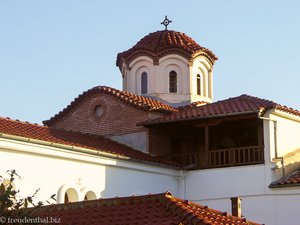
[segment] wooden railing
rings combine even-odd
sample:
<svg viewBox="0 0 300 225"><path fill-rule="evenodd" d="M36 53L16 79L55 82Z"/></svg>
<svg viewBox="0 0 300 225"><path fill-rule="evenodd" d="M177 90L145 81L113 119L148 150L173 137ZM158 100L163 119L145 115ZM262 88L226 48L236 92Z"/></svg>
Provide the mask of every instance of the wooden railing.
<svg viewBox="0 0 300 225"><path fill-rule="evenodd" d="M198 152L189 153L181 154L176 154L160 156L161 158L179 163L186 167L190 169L196 169L209 168L224 167L257 164L264 163L264 146L250 146L246 147L242 147L225 149L209 150L208 155L207 164L206 162L204 166L201 156L204 156Z"/></svg>
<svg viewBox="0 0 300 225"><path fill-rule="evenodd" d="M188 153L184 154L176 154L161 156L161 158L171 161L176 162L184 166L184 167L188 167L192 169L193 168L199 168L200 162L200 153Z"/></svg>
<svg viewBox="0 0 300 225"><path fill-rule="evenodd" d="M210 150L209 153L209 167L219 167L234 166L243 165L256 164L263 163L264 161L264 146L249 146L247 147L243 147L226 149Z"/></svg>

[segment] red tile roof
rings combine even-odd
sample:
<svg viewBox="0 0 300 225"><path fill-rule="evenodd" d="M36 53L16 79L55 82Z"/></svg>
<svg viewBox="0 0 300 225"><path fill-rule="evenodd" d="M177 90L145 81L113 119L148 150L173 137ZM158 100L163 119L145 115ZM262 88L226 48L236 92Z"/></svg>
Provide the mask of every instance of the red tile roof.
<svg viewBox="0 0 300 225"><path fill-rule="evenodd" d="M194 57L203 54L207 56L209 60L213 63L218 59L209 49L202 47L198 44L191 38L185 34L181 32L177 32L172 30L164 30L160 31L157 31L149 34L143 38L134 46L128 50L118 54L117 57L116 65L121 68L122 61L128 64L136 58L141 55L146 55L154 60L158 61L158 59L166 55L175 53L181 55L189 60Z"/></svg>
<svg viewBox="0 0 300 225"><path fill-rule="evenodd" d="M283 178L270 184L270 188L286 187L293 186L300 186L300 170L298 170Z"/></svg>
<svg viewBox="0 0 300 225"><path fill-rule="evenodd" d="M240 96L223 100L209 104L197 106L190 107L186 107L179 111L163 117L147 121L141 123L138 125L147 125L165 123L188 120L192 120L210 117L216 117L221 116L232 115L242 113L254 113L263 112L270 109L277 109L284 112L289 113L293 115L300 116L300 112L291 108L275 103L275 102L259 98L247 95L242 95Z"/></svg>
<svg viewBox="0 0 300 225"><path fill-rule="evenodd" d="M85 148L97 151L105 153L109 153L116 156L122 156L129 157L130 159L146 161L147 162L158 163L168 165L176 166L176 164L161 160L155 157L150 155L123 145L100 136L90 135L63 130L53 128L30 123L28 122L21 122L17 120L12 120L8 118L0 117L0 137L4 134L12 135L27 138L31 140L37 140L44 141L52 143L61 144L69 146Z"/></svg>
<svg viewBox="0 0 300 225"><path fill-rule="evenodd" d="M177 225L181 224L188 225L244 225L248 224L257 225L257 223L250 222L244 219L231 216L226 213L211 209L210 208L177 198L173 197L171 193L167 192L168 193L133 197L135 196L129 197L107 199L103 199L72 203L46 206L36 209L31 214L31 216L37 216L41 218L47 217L58 218L62 219L60 225L84 225L82 224L97 225L101 224L106 225Z"/></svg>
<svg viewBox="0 0 300 225"><path fill-rule="evenodd" d="M52 126L55 122L68 115L69 111L70 112L85 101L90 98L98 94L103 94L112 96L118 100L123 103L131 106L138 109L148 111L160 113L171 113L172 111L176 111L176 109L168 105L156 100L146 97L133 94L132 93L119 90L110 87L102 86L98 86L84 92L76 98L65 108L57 114L48 120L42 122L46 125Z"/></svg>

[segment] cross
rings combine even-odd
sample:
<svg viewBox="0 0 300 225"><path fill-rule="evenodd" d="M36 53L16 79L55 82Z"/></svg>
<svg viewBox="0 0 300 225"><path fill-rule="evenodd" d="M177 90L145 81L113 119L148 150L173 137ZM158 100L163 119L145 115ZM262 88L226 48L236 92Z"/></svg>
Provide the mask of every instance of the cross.
<svg viewBox="0 0 300 225"><path fill-rule="evenodd" d="M77 180L77 184L76 182L77 185L82 185L81 181L83 180L79 177Z"/></svg>
<svg viewBox="0 0 300 225"><path fill-rule="evenodd" d="M167 16L165 16L165 19L160 23L165 26L165 30L167 30L167 27L172 21L167 18Z"/></svg>

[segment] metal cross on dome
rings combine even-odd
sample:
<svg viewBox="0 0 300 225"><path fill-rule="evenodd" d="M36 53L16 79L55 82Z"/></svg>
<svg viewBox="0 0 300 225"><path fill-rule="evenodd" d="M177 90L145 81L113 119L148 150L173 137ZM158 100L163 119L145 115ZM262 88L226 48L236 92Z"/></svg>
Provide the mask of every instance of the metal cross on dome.
<svg viewBox="0 0 300 225"><path fill-rule="evenodd" d="M166 31L168 26L172 21L167 18L167 16L165 16L165 19L160 23L165 26L165 29Z"/></svg>

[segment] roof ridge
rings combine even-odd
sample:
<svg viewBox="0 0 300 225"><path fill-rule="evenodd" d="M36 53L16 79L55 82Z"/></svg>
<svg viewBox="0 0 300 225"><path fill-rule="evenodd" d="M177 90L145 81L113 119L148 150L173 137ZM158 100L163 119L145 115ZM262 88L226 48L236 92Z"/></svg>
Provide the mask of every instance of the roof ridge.
<svg viewBox="0 0 300 225"><path fill-rule="evenodd" d="M191 105L181 108L177 108L177 111L174 111L170 114L160 118L151 119L138 123L138 125L149 125L163 123L169 123L178 121L189 120L194 120L194 119L211 117L224 115L225 116L229 115L233 115L237 113L263 113L270 109L277 109L283 112L291 114L295 116L300 116L300 111L278 104L273 101L245 94L243 94L238 96L216 101L216 102L205 104L206 105L193 106L193 102Z"/></svg>
<svg viewBox="0 0 300 225"><path fill-rule="evenodd" d="M49 119L42 122L46 125L50 126L54 124L58 120L62 117L66 116L69 111L81 104L84 98L90 97L94 94L107 94L117 98L126 104L139 109L148 111L152 111L160 113L169 113L176 110L174 107L158 100L154 99L144 96L134 94L130 92L124 91L110 87L106 86L96 86L78 95L71 103L64 108Z"/></svg>
<svg viewBox="0 0 300 225"><path fill-rule="evenodd" d="M3 120L9 121L17 123L26 124L33 125L39 127L48 128L48 126L42 124L34 123L28 121L24 121L17 119L13 119L9 117L6 117L0 116L0 121Z"/></svg>
<svg viewBox="0 0 300 225"><path fill-rule="evenodd" d="M251 224L257 224L246 220L246 218L241 218L231 215L226 212L224 212L210 208L207 206L202 205L179 198L175 197L173 197L171 193L166 192L164 197L165 197L167 208L171 208L174 210L170 210L178 216L183 216L183 221L188 222L193 221L193 224L198 224L199 222L203 222L206 224L211 224L211 217L210 219L204 214L209 214L214 217L217 221L219 217L226 217L230 219L239 224L249 224L248 221ZM215 216L211 214L216 214ZM169 203L167 202L171 202L171 204Z"/></svg>
<svg viewBox="0 0 300 225"><path fill-rule="evenodd" d="M285 112L288 113L300 116L300 111L291 107L289 107L285 105L278 103L272 100L269 100L264 98L260 98L258 97L245 94L244 94L240 96L247 99L248 100L252 100L250 101L257 100L263 102L268 103L270 106L265 109L267 109L274 108Z"/></svg>

